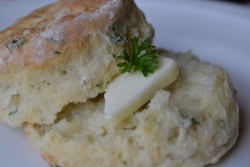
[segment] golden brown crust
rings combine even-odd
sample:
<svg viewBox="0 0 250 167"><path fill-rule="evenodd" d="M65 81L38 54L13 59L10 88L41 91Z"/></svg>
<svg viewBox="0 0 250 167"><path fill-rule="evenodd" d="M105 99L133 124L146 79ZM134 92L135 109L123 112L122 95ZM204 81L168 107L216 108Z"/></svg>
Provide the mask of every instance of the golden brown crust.
<svg viewBox="0 0 250 167"><path fill-rule="evenodd" d="M133 1L111 0L69 0L71 1L61 0L53 4L44 7L33 12L24 18L20 19L12 26L6 29L0 33L0 73L4 73L10 70L17 70L20 68L27 65L35 64L35 66L39 66L44 63L56 60L58 56L54 53L59 50L63 52L73 47L77 50L80 47L87 47L85 43L89 36L91 36L98 32L105 31L118 19L124 18L125 14L124 9L131 10L128 6Z"/></svg>

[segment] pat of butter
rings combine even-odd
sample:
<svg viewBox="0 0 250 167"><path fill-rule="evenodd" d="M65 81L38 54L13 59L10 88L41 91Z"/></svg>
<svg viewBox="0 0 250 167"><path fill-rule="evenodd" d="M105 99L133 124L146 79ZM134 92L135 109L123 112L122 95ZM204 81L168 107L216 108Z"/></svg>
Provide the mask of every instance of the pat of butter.
<svg viewBox="0 0 250 167"><path fill-rule="evenodd" d="M160 56L159 61L159 66L157 70L152 74L150 74L145 78L141 72L131 73L125 73L115 78L109 85L104 96L105 98L105 106L104 108L105 118L110 120L116 124L118 124L125 119L131 115L143 105L149 101L154 95L157 91L166 87L172 83L177 78L179 73L179 69L177 64L175 60L165 57Z"/></svg>

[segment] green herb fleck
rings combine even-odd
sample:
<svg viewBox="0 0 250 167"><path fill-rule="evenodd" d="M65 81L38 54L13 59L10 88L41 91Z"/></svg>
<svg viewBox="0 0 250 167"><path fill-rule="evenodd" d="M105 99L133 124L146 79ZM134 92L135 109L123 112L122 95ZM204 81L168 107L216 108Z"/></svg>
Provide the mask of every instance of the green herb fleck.
<svg viewBox="0 0 250 167"><path fill-rule="evenodd" d="M199 122L194 118L190 118L192 125L196 125L201 123Z"/></svg>
<svg viewBox="0 0 250 167"><path fill-rule="evenodd" d="M188 118L184 118L182 122L182 124L185 128L189 128L195 126L195 125L199 125L201 123L199 122L194 118L192 117L186 117Z"/></svg>
<svg viewBox="0 0 250 167"><path fill-rule="evenodd" d="M100 84L96 84L96 88L97 87L101 88L102 87L102 83L98 83Z"/></svg>
<svg viewBox="0 0 250 167"><path fill-rule="evenodd" d="M55 54L61 54L61 52L57 51L52 52Z"/></svg>
<svg viewBox="0 0 250 167"><path fill-rule="evenodd" d="M40 117L40 122L44 123L42 122L44 122L44 118L42 117Z"/></svg>
<svg viewBox="0 0 250 167"><path fill-rule="evenodd" d="M141 71L145 77L150 73L153 73L158 67L159 63L159 59L158 52L160 51L153 49L156 47L151 45L148 37L146 40L142 41L139 44L139 39L136 37L135 37L131 39L132 47L132 53L130 54L129 55L128 51L124 50L123 55L118 56L118 58L124 60L124 62L122 62L117 65L118 67L122 67L122 73L128 72L132 73L131 72Z"/></svg>
<svg viewBox="0 0 250 167"><path fill-rule="evenodd" d="M10 87L8 84L5 88L5 90L8 90Z"/></svg>
<svg viewBox="0 0 250 167"><path fill-rule="evenodd" d="M220 122L221 128L222 126L225 130L226 124L225 120L221 119Z"/></svg>
<svg viewBox="0 0 250 167"><path fill-rule="evenodd" d="M125 165L127 165L127 161L123 161L121 162Z"/></svg>
<svg viewBox="0 0 250 167"><path fill-rule="evenodd" d="M17 109L10 112L9 113L8 115L10 116L15 114L19 111L17 110Z"/></svg>
<svg viewBox="0 0 250 167"><path fill-rule="evenodd" d="M111 42L111 43L121 45L123 45L125 40L124 39L121 35L115 33L114 37L112 37L110 38Z"/></svg>
<svg viewBox="0 0 250 167"><path fill-rule="evenodd" d="M27 39L23 37L18 38L20 39L14 39L11 41L7 42L6 47L10 50L8 51L13 52L13 50L14 50L25 43L26 41L27 43Z"/></svg>
<svg viewBox="0 0 250 167"><path fill-rule="evenodd" d="M61 38L55 39L57 38L51 37L47 37L49 38L44 39L49 42L54 42L58 43L65 42L65 40Z"/></svg>

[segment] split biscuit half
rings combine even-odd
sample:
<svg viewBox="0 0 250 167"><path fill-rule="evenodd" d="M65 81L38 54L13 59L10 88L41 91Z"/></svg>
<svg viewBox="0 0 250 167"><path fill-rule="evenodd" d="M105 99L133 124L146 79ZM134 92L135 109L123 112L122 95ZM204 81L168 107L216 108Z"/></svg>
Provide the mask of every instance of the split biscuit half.
<svg viewBox="0 0 250 167"><path fill-rule="evenodd" d="M126 166L133 167L201 167L211 163L215 163L232 147L236 140L238 135L239 115L239 107L236 98L236 94L229 77L227 73L220 67L201 62L197 57L193 56L190 52L177 54L168 52L163 54L169 57L176 59L180 68L180 74L175 82L163 90L159 90L151 100L150 102L142 107L136 112L116 127L104 118L104 108L105 102L102 94L95 98L84 103L67 105L58 116L54 124L50 125L42 125L27 123L24 125L28 139L33 146L51 166L70 167L122 167Z"/></svg>
<svg viewBox="0 0 250 167"><path fill-rule="evenodd" d="M25 17L18 20L10 27L0 32L0 121L15 127L21 126L25 122L41 124L52 124L56 118L57 113L61 112L64 107L70 103L86 102L89 98L94 98L99 94L105 91L108 83L121 71L117 66L117 60L116 56L120 55L127 46L131 38L138 37L141 39L152 38L154 33L152 26L146 21L142 12L138 9L133 0L58 0L57 2L36 10Z"/></svg>

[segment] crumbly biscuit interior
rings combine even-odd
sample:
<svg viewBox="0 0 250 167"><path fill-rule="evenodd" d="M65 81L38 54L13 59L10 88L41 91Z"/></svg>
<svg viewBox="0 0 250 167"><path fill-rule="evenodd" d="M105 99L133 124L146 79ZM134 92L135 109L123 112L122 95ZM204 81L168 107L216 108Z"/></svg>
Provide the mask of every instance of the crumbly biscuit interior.
<svg viewBox="0 0 250 167"><path fill-rule="evenodd" d="M235 92L227 74L222 68L206 63L202 63L195 57L189 53L177 55L169 53L168 56L176 59L180 66L180 75L176 81L164 90L159 90L151 101L115 128L110 121L105 120L103 110L105 102L102 95L85 103L75 104L71 104L64 108L63 112L59 113L56 121L54 125L48 125L26 124L25 128L28 138L33 145L50 164L65 167L95 166L157 166L180 167L188 166L197 167L216 162L233 146L238 134L238 105L235 98Z"/></svg>

